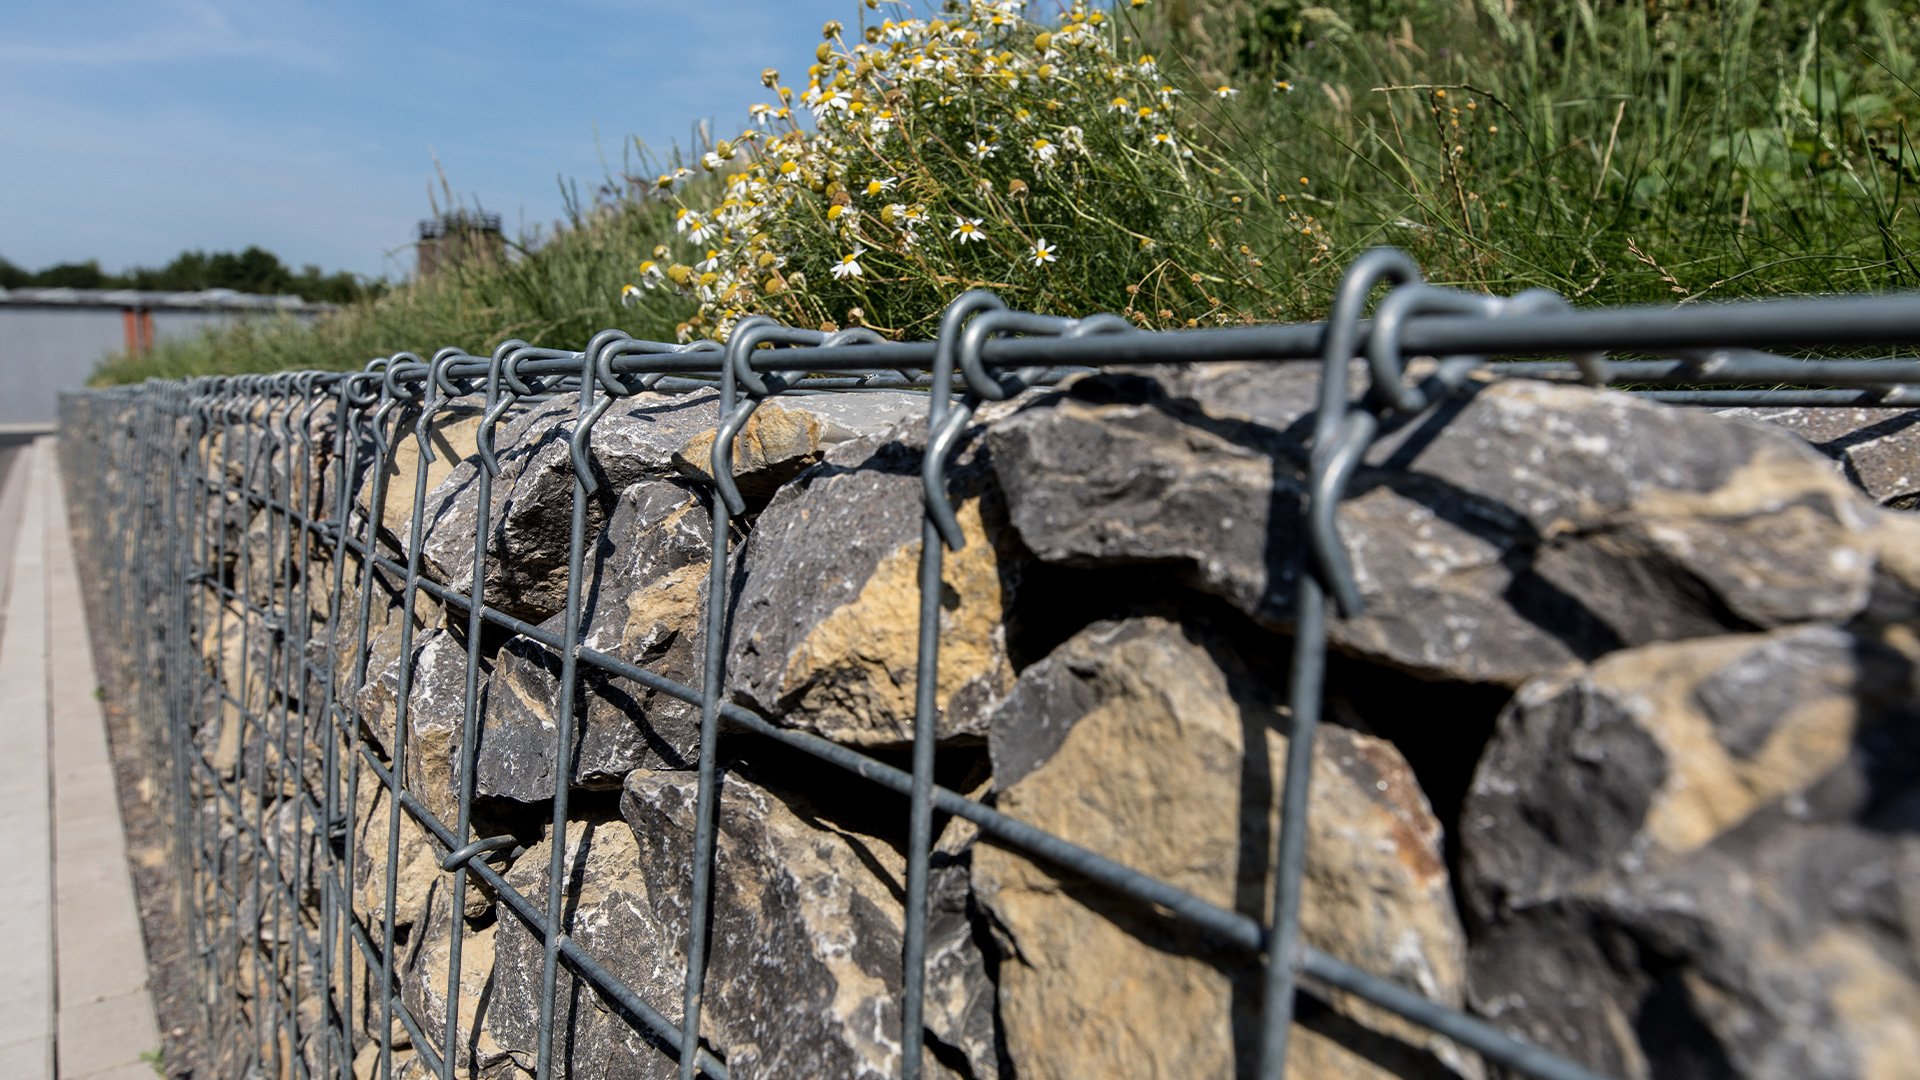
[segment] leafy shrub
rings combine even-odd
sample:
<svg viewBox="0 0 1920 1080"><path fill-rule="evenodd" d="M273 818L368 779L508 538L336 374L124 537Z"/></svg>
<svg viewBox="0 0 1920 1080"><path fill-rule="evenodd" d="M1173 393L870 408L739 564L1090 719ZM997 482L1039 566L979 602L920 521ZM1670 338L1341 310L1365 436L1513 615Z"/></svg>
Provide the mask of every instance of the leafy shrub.
<svg viewBox="0 0 1920 1080"><path fill-rule="evenodd" d="M992 287L1014 306L1043 311L1121 310L1143 324L1236 319L1246 297L1257 292L1261 261L1237 237L1248 188L1211 142L1209 106L1238 95L1234 87L1199 96L1171 81L1152 55L1128 47L1123 22L1078 0L1054 24L1031 21L1018 0L970 0L935 18L888 18L857 32L830 21L799 94L770 69L763 77L775 100L753 107L755 126L707 151L704 164L727 175L717 202L675 197L678 244L642 264L626 295L641 304L653 293L677 291L697 298L699 311L679 328L681 337L721 335L743 314L765 311L801 326L863 324L891 333L922 333L947 299L968 286Z"/></svg>

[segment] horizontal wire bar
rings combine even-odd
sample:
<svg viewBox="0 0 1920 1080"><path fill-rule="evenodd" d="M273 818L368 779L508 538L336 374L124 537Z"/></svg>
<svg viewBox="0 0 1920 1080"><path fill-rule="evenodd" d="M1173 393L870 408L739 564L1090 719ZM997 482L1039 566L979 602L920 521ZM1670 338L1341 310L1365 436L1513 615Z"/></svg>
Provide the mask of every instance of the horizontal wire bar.
<svg viewBox="0 0 1920 1080"><path fill-rule="evenodd" d="M991 836L1100 883L1132 899L1162 909L1226 942L1255 953L1265 949L1265 931L1250 917L1222 909L1187 892L937 785L933 790L935 808L974 823ZM1523 1068L1544 1053L1464 1014L1407 991L1389 993L1399 987L1309 947L1302 947L1303 966L1316 974L1339 972L1343 988L1420 1024L1422 1015L1447 1016L1450 1036L1497 1062ZM720 715L740 728L777 740L902 795L911 793L910 773L810 733L784 728L738 706L722 702ZM698 690L581 644L578 658L608 674L626 678L693 705L701 701ZM556 653L561 647L561 636L482 606L483 618L518 632ZM1549 1080L1597 1080L1597 1073L1564 1070L1535 1073ZM465 609L472 601L456 591L440 586L427 590ZM430 580L422 578L419 586L428 588Z"/></svg>

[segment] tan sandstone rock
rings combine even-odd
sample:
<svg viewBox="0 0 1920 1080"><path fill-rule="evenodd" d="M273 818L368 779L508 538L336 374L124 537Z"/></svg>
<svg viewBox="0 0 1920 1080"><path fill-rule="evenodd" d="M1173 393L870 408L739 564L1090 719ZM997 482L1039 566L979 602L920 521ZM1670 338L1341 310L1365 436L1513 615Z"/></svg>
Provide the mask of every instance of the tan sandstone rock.
<svg viewBox="0 0 1920 1080"><path fill-rule="evenodd" d="M997 806L1005 812L1225 908L1260 918L1270 902L1268 876L1286 744L1284 715L1267 688L1222 644L1160 618L1094 624L1027 671L992 721ZM974 855L974 887L1004 944L998 979L1001 1024L1009 1051L1021 1077L1228 1077L1249 1068L1256 1053L1262 967L1256 959L1009 849L983 841ZM1437 824L1407 765L1388 743L1340 727L1325 726L1316 754L1303 915L1304 941L1348 962L1458 1007L1463 1001L1465 940L1453 909ZM1321 992L1348 1031L1335 1040L1304 1010L1294 1032L1289 1077L1390 1077L1409 1067L1478 1077L1478 1062L1441 1039L1344 995Z"/></svg>

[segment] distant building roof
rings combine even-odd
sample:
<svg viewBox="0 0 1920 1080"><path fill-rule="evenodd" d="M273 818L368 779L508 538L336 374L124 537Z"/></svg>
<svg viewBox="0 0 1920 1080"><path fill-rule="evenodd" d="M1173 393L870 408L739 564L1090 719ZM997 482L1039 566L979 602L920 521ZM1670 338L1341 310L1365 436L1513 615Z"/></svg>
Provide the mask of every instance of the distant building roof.
<svg viewBox="0 0 1920 1080"><path fill-rule="evenodd" d="M252 311L300 314L331 310L333 305L308 301L297 295L253 295L226 289L212 289L195 292L118 289L32 288L0 289L0 306L45 306L118 309L135 308L204 311Z"/></svg>

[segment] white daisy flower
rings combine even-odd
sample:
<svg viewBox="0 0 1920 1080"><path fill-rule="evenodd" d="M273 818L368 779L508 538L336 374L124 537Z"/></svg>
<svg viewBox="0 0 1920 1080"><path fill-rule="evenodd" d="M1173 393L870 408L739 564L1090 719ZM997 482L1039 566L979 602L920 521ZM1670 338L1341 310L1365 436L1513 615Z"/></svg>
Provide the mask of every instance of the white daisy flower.
<svg viewBox="0 0 1920 1080"><path fill-rule="evenodd" d="M837 279L857 278L863 275L863 271L858 260L865 252L864 247L856 245L855 249L850 253L842 257L840 261L831 268L832 275Z"/></svg>
<svg viewBox="0 0 1920 1080"><path fill-rule="evenodd" d="M981 241L985 239L981 218L967 218L955 216L956 226L950 233L950 239L958 239L962 243Z"/></svg>
<svg viewBox="0 0 1920 1080"><path fill-rule="evenodd" d="M816 120L822 119L829 113L835 111L847 112L852 105L852 94L844 89L835 89L830 92L824 91L820 92L808 104Z"/></svg>
<svg viewBox="0 0 1920 1080"><path fill-rule="evenodd" d="M1214 89L1214 94L1217 98L1224 99L1230 99L1239 95L1240 91L1236 88L1226 85L1222 85Z"/></svg>
<svg viewBox="0 0 1920 1080"><path fill-rule="evenodd" d="M1057 261L1057 248L1043 238L1037 240L1030 250L1030 258L1036 267L1049 263Z"/></svg>
<svg viewBox="0 0 1920 1080"><path fill-rule="evenodd" d="M998 149L997 143L982 140L978 142L970 140L966 144L969 152L978 161L984 161L995 156Z"/></svg>

